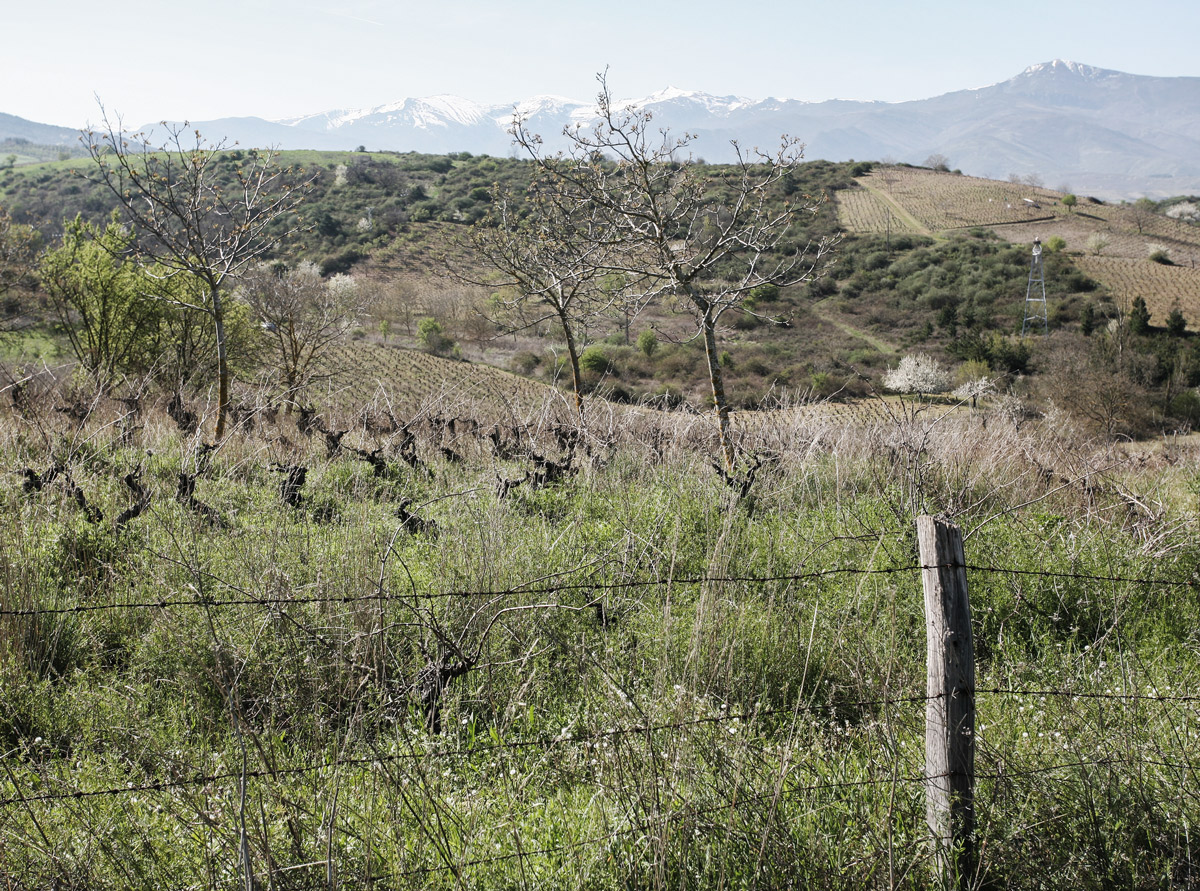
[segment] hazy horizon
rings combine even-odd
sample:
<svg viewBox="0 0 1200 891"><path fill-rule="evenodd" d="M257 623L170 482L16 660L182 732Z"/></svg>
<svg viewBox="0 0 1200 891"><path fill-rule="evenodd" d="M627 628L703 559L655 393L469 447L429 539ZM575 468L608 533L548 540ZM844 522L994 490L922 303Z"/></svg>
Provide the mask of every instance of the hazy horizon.
<svg viewBox="0 0 1200 891"><path fill-rule="evenodd" d="M936 0L915 9L873 0L836 7L778 9L760 0L739 4L736 15L715 0L650 5L617 0L603 7L558 7L537 1L500 5L468 0L453 7L352 0L336 8L286 5L276 0L211 0L201 18L187 17L187 7L133 0L117 15L99 17L79 0L56 4L23 4L8 13L9 33L33 36L5 47L9 73L0 89L0 111L43 123L77 128L100 119L99 103L128 122L255 116L273 120L344 108L369 108L409 98L446 94L493 106L547 93L585 101L595 96L595 73L609 66L612 91L620 97L644 96L670 87L757 99L909 101L1001 82L1034 64L1060 58L1137 75L1200 76L1191 38L1200 26L1200 7L1177 0L1044 4L1015 0L1000 15L976 5Z"/></svg>

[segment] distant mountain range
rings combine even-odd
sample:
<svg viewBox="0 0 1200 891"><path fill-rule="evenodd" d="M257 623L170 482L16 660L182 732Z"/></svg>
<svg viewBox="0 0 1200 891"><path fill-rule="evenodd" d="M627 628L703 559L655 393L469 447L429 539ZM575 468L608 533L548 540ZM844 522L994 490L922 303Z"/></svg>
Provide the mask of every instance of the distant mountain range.
<svg viewBox="0 0 1200 891"><path fill-rule="evenodd" d="M1059 60L1032 66L1015 77L995 85L902 103L836 100L813 102L772 98L757 100L669 89L630 103L653 112L655 123L676 133L696 133L692 153L712 163L732 160L731 139L747 147L773 148L785 132L806 142L806 158L888 160L919 164L936 153L967 174L1003 179L1013 174L1039 177L1045 185L1110 199L1200 193L1200 77L1142 77ZM594 104L546 95L500 106L484 106L452 95L405 100L369 109L340 109L275 122L248 116L190 123L208 138L284 148L355 149L508 155L514 151L507 130L518 110L552 150L560 146L563 126L592 121ZM78 131L38 124L0 114L0 140L14 136L57 145L76 140Z"/></svg>
<svg viewBox="0 0 1200 891"><path fill-rule="evenodd" d="M70 146L79 145L80 130L33 122L10 114L0 113L0 141L19 140L43 145Z"/></svg>

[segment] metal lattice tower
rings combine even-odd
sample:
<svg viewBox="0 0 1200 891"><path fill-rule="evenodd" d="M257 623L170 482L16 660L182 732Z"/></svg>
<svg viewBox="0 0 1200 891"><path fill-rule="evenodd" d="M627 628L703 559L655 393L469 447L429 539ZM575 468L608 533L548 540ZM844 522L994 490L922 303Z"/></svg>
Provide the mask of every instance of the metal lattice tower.
<svg viewBox="0 0 1200 891"><path fill-rule="evenodd" d="M1022 337L1031 329L1031 323L1040 325L1043 334L1048 333L1047 308L1041 239L1036 237L1033 243L1031 264L1023 315Z"/></svg>

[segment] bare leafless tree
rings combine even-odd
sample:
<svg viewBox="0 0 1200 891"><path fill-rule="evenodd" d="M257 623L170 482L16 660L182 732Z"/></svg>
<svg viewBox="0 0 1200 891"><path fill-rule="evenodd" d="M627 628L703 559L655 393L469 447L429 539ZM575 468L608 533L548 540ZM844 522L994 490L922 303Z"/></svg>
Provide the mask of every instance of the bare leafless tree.
<svg viewBox="0 0 1200 891"><path fill-rule="evenodd" d="M523 330L553 319L563 331L572 377L576 411L581 423L584 419L584 386L580 365L580 336L588 321L608 311L620 295L602 287L600 280L606 273L611 230L599 205L575 200L575 196L563 192L558 181L544 175L536 179L527 191L521 214L513 197L499 192L493 196L493 214L471 230L467 240L471 255L490 271L482 276L467 268L456 269L458 278L498 289L488 313L493 322L510 331Z"/></svg>
<svg viewBox="0 0 1200 891"><path fill-rule="evenodd" d="M120 120L112 121L102 108L102 127L86 132L85 144L94 165L90 178L108 188L137 233L136 246L139 258L156 264L162 275L191 274L204 283L204 297L197 303L180 304L206 313L213 322L217 355L218 403L215 436L224 436L230 399L230 377L225 330L227 288L233 278L265 255L277 242L300 224L296 211L312 180L278 165L274 150L228 151L224 141L210 143L196 130L163 124L165 137L123 133Z"/></svg>
<svg viewBox="0 0 1200 891"><path fill-rule="evenodd" d="M939 172L949 172L950 168L950 161L946 155L939 153L931 153L924 161L922 165L923 166Z"/></svg>
<svg viewBox="0 0 1200 891"><path fill-rule="evenodd" d="M1140 235L1145 234L1145 229L1150 225L1157 211L1156 205L1152 199L1145 197L1141 197L1128 206L1128 216Z"/></svg>
<svg viewBox="0 0 1200 891"><path fill-rule="evenodd" d="M304 263L290 269L261 263L247 272L241 279L239 293L261 320L283 386L285 404L290 411L303 390L329 371L322 369L321 360L358 325L371 300L371 293L348 275L336 275L324 280L314 264Z"/></svg>
<svg viewBox="0 0 1200 891"><path fill-rule="evenodd" d="M726 311L740 306L753 288L769 282L782 286L797 284L820 274L822 263L835 240L824 238L812 244L795 237L798 218L815 214L821 201L812 199L798 205L784 202L775 188L803 157L803 144L785 135L774 152L745 151L734 141L737 160L730 175L723 179L724 194L716 198L686 155L693 136L671 137L668 131L655 129L648 110L615 107L605 73L600 73L597 103L598 121L593 127L566 127L567 152L553 155L544 152L542 140L518 116L512 130L515 139L565 199L593 208L603 215L608 246L604 263L608 271L628 275L632 290L647 298L668 294L680 297L696 316L699 337L703 337L724 464L731 474L736 466L728 422L728 407L716 339L717 324Z"/></svg>

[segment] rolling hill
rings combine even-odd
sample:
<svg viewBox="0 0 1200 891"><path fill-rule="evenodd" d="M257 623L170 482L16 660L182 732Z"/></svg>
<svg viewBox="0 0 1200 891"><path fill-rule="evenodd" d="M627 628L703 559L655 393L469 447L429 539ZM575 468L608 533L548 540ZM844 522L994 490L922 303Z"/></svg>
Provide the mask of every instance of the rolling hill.
<svg viewBox="0 0 1200 891"><path fill-rule="evenodd" d="M812 161L795 168L786 187L794 193L828 196L803 238L845 233L825 278L783 290L750 313L731 312L720 332L729 401L736 407L755 407L806 394L847 398L879 390L886 372L908 353L927 352L949 365L974 359L1009 375L1029 373L1050 358L1036 340L1018 345L1032 239L1055 246L1045 253L1050 322L1054 331L1075 332L1085 315L1102 323L1125 314L1135 297L1146 299L1152 325L1163 326L1172 310L1181 310L1193 331L1200 320L1200 278L1191 264L1200 256L1200 230L1187 221L1187 202L1172 205L1173 218L1144 203L1122 206L1084 197L1072 208L1062 203L1064 193L1026 182L997 181L905 165ZM423 373L398 366L396 346L416 347L419 320L435 318L471 365L456 363L428 387L449 379L464 387L481 363L562 387L566 379L557 329L545 323L502 335L479 311L491 296L487 289L464 286L447 273L447 257L469 262L464 237L468 224L487 218L493 184L520 192L528 176L528 163L486 156L297 151L284 153L280 160L315 177L304 211L309 225L282 246L277 260L314 262L327 274L350 272L375 294L373 314L346 366L366 372L366 360L381 366L353 386L358 397L385 380L405 380L404 392L424 392ZM668 303L654 306L634 319L598 318L586 334L599 370L585 382L616 401L649 399L701 408L709 397L702 346L694 340L694 319ZM87 179L84 161L64 161L0 170L0 204L22 222L36 223L52 244L63 221L78 212L98 222L111 212L112 199ZM698 165L715 185L728 171L718 165ZM638 337L648 332L657 340L652 352L637 347ZM763 315L789 321L782 326L763 323Z"/></svg>
<svg viewBox="0 0 1200 891"><path fill-rule="evenodd" d="M1137 296L1146 300L1154 322L1160 324L1174 307L1178 305L1189 319L1200 322L1200 228L1138 205L1107 204L1085 199L1073 209L1062 204L1064 193L1029 184L988 180L917 168L881 166L856 181L856 187L836 192L839 221L850 232L870 233L900 232L947 235L983 226L1013 244L1030 245L1036 237L1044 243L1057 236L1062 239L1076 266L1103 285L1123 309ZM1150 261L1150 254L1162 251L1168 263Z"/></svg>

